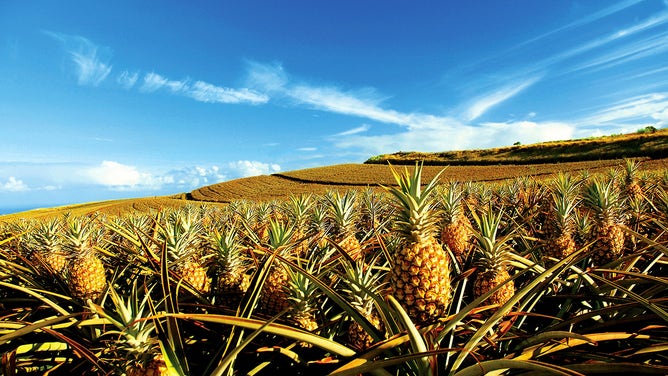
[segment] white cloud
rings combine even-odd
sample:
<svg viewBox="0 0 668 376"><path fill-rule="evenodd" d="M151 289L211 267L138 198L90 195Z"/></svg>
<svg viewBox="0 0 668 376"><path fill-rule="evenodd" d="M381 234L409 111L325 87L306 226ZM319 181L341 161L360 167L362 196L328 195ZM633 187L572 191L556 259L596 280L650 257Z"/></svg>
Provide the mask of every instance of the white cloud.
<svg viewBox="0 0 668 376"><path fill-rule="evenodd" d="M138 80L139 74L136 72L132 72L132 73L126 70L119 74L116 80L118 84L122 86L125 89L130 89L135 85Z"/></svg>
<svg viewBox="0 0 668 376"><path fill-rule="evenodd" d="M579 121L578 124L582 126L610 126L617 127L627 125L640 127L646 125L652 125L656 127L662 127L668 125L667 112L668 114L668 93L652 93L633 97L619 102Z"/></svg>
<svg viewBox="0 0 668 376"><path fill-rule="evenodd" d="M417 151L432 152L496 147L510 145L518 141L525 143L533 143L542 141L559 140L572 138L576 128L570 124L559 122L542 122L518 121L520 122L494 123L486 123L480 126L476 126L459 123L446 127L438 128L426 128L407 131L394 134L388 134L373 136L366 136L356 135L336 138L332 139L335 145L340 148L355 150L365 156L403 151Z"/></svg>
<svg viewBox="0 0 668 376"><path fill-rule="evenodd" d="M152 72L145 74L143 79L143 83L140 90L144 92L154 92L163 88L169 89L172 93L176 93L181 92L187 89L187 81L170 80L158 74Z"/></svg>
<svg viewBox="0 0 668 376"><path fill-rule="evenodd" d="M245 177L261 175L265 175L275 173L280 171L281 169L280 165L276 164L245 160L240 160L235 162L231 162L227 164L227 169L232 177L236 178L239 177Z"/></svg>
<svg viewBox="0 0 668 376"><path fill-rule="evenodd" d="M15 192L20 192L29 191L30 189L22 180L18 179L11 175L5 183L0 182L0 191Z"/></svg>
<svg viewBox="0 0 668 376"><path fill-rule="evenodd" d="M296 150L301 151L317 151L317 148L315 147L301 147L303 148L299 148Z"/></svg>
<svg viewBox="0 0 668 376"><path fill-rule="evenodd" d="M365 132L369 130L370 126L365 124L364 125L345 131L335 134L334 137L341 136L350 136L356 134Z"/></svg>
<svg viewBox="0 0 668 376"><path fill-rule="evenodd" d="M122 164L114 161L103 161L100 165L86 169L83 174L90 180L89 183L105 186L117 190L159 189L165 182L163 178L157 177L149 173L139 171L136 167Z"/></svg>
<svg viewBox="0 0 668 376"><path fill-rule="evenodd" d="M97 86L103 82L111 72L112 68L105 56L110 54L107 48L101 48L89 40L84 37L53 32L45 31L44 33L62 43L64 48L70 56L75 66L79 85L86 85Z"/></svg>
<svg viewBox="0 0 668 376"><path fill-rule="evenodd" d="M468 121L472 121L480 117L491 108L513 97L538 81L539 77L534 77L514 84L506 86L495 91L487 94L475 100L473 104L468 109L466 112L466 118Z"/></svg>
<svg viewBox="0 0 668 376"><path fill-rule="evenodd" d="M188 95L198 101L209 103L243 103L259 104L269 102L269 96L246 88L239 89L235 89L220 87L201 81L197 81L188 91Z"/></svg>
<svg viewBox="0 0 668 376"><path fill-rule="evenodd" d="M238 178L274 173L280 171L280 165L255 161L241 160L224 164L220 166L214 165L209 167L197 166L191 166L173 169L163 173L159 172L149 172L143 171L134 166L127 165L112 161L103 161L100 165L87 168L80 174L84 180L78 183L101 185L113 190L122 190L133 191L146 190L153 191L167 188L176 189L190 189Z"/></svg>

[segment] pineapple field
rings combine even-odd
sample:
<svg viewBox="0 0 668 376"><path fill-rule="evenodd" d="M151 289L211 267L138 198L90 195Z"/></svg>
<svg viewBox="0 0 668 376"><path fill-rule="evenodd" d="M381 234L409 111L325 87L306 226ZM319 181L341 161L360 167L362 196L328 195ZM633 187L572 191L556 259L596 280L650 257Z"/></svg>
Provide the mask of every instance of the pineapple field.
<svg viewBox="0 0 668 376"><path fill-rule="evenodd" d="M136 210L121 210L112 203L100 206L108 210L64 211L57 215L0 221L0 369L3 375L49 374L136 375L459 375L510 374L515 375L668 374L668 168L661 161L628 159L612 163L590 162L536 174L529 165L519 178L507 175L509 166L485 166L494 177L468 178L452 174L453 167L368 165L355 176L330 174L326 182L308 170L236 181L237 187L249 187L261 180L268 190L277 179L291 182L284 191L272 190L273 196L250 200L224 183L190 192L191 200L155 199L136 202ZM370 186L371 178L382 186Z"/></svg>

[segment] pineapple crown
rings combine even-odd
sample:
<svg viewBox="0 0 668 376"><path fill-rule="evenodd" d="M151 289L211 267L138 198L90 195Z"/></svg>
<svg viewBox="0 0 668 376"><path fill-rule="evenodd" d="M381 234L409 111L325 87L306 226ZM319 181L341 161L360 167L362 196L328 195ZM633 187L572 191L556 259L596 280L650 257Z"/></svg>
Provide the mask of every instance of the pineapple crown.
<svg viewBox="0 0 668 376"><path fill-rule="evenodd" d="M288 208L290 214L294 222L298 226L302 226L306 218L308 213L311 209L313 205L310 194L305 194L301 195L294 195L290 196L290 200Z"/></svg>
<svg viewBox="0 0 668 376"><path fill-rule="evenodd" d="M403 174L399 174L390 166L393 175L399 187L392 187L386 188L398 201L400 210L397 211L395 224L399 232L403 235L405 239L415 242L419 242L434 235L438 229L437 223L438 219L434 212L435 205L436 201L434 193L438 179L444 170L441 170L423 189L421 185L422 164L417 164L411 173L406 167Z"/></svg>
<svg viewBox="0 0 668 376"><path fill-rule="evenodd" d="M64 231L64 247L72 253L75 257L79 256L80 257L94 252L94 245L101 234L94 231L92 224L92 219L80 217L68 217L66 219L66 223Z"/></svg>
<svg viewBox="0 0 668 376"><path fill-rule="evenodd" d="M631 159L624 159L625 181L626 184L630 184L636 181L638 170L639 172L640 163L635 160Z"/></svg>
<svg viewBox="0 0 668 376"><path fill-rule="evenodd" d="M189 212L185 211L176 211L171 213L161 230L161 235L162 239L165 243L170 260L174 263L180 262L194 256L198 250L199 236L201 226Z"/></svg>
<svg viewBox="0 0 668 376"><path fill-rule="evenodd" d="M569 198L573 198L577 196L578 190L583 180L574 179L571 175L567 173L559 172L552 181L550 186L553 196L556 195Z"/></svg>
<svg viewBox="0 0 668 376"><path fill-rule="evenodd" d="M554 206L553 219L555 225L557 229L564 231L571 229L573 224L573 215L576 207L579 201L571 199L567 196L561 195L553 192L552 197Z"/></svg>
<svg viewBox="0 0 668 376"><path fill-rule="evenodd" d="M618 190L615 188L613 179L605 183L600 180L594 180L586 187L583 200L585 204L593 213L597 223L621 223L623 219L624 202Z"/></svg>
<svg viewBox="0 0 668 376"><path fill-rule="evenodd" d="M104 308L89 301L91 307L91 311L110 321L116 329L107 331L102 335L117 335L123 337L124 341L119 341L122 345L122 349L129 354L131 359L146 361L150 360L156 352L160 352L158 339L154 337L155 325L152 320L146 320L147 317L151 316L151 312L146 310L147 304L150 297L150 291L146 291L142 299L136 281L133 284L127 300L125 300L117 293L113 287L109 287L109 295L112 300L114 311L109 312Z"/></svg>
<svg viewBox="0 0 668 376"><path fill-rule="evenodd" d="M341 280L345 285L342 291L348 299L351 305L363 314L371 314L374 304L374 299L373 295L379 295L385 287L385 281L384 283L385 273L381 269L373 267L377 258L368 264L362 259L357 260L355 264L344 263L345 277Z"/></svg>
<svg viewBox="0 0 668 376"><path fill-rule="evenodd" d="M355 221L357 220L356 201L356 191L350 190L341 195L338 191L330 191L324 196L328 203L330 217L333 223L335 232L341 235L350 235L354 230Z"/></svg>
<svg viewBox="0 0 668 376"><path fill-rule="evenodd" d="M479 214L472 213L477 228L472 231L476 242L475 253L475 264L483 269L483 272L492 271L497 271L506 266L511 260L510 254L513 249L509 243L513 235L512 231L504 236L499 237L498 231L501 225L501 220L503 216L503 207L496 212L490 207L485 211Z"/></svg>
<svg viewBox="0 0 668 376"><path fill-rule="evenodd" d="M238 231L235 224L232 224L221 232L216 229L209 237L209 247L214 251L216 261L223 272L236 270L244 264L241 254L242 247L238 237Z"/></svg>
<svg viewBox="0 0 668 376"><path fill-rule="evenodd" d="M450 182L447 187L441 191L440 198L440 202L443 209L444 219L445 223L455 223L460 217L464 215L463 198L464 196L463 191L457 182Z"/></svg>
<svg viewBox="0 0 668 376"><path fill-rule="evenodd" d="M59 235L62 230L61 222L56 217L54 219L42 222L34 233L33 241L42 249L51 251L59 249L61 247L62 241Z"/></svg>
<svg viewBox="0 0 668 376"><path fill-rule="evenodd" d="M294 227L288 225L281 221L270 219L269 222L269 248L275 251L280 249L286 253L293 245L292 238Z"/></svg>

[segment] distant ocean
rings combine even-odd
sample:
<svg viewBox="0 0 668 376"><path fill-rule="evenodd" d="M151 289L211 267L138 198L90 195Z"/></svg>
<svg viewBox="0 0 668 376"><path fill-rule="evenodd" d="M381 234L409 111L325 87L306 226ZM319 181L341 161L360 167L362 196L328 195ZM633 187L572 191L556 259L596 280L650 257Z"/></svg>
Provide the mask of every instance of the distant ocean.
<svg viewBox="0 0 668 376"><path fill-rule="evenodd" d="M44 206L37 205L33 205L31 206L27 206L7 207L0 207L0 215L11 214L39 208Z"/></svg>

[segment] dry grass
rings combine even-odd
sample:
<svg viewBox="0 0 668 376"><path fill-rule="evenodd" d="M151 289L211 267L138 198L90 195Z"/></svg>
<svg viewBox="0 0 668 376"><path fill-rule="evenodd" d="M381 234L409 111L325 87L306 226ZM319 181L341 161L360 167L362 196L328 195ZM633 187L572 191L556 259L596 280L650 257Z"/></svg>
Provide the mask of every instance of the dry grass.
<svg viewBox="0 0 668 376"><path fill-rule="evenodd" d="M438 153L408 152L400 152L372 157L365 163L384 164L388 162L395 164L411 164L416 160L423 160L427 164L471 165L492 164L528 164L607 159L648 157L662 158L668 154L668 129L663 129L650 133L636 133L585 139L548 142L490 149L453 151Z"/></svg>
<svg viewBox="0 0 668 376"><path fill-rule="evenodd" d="M266 176L253 177L234 180L200 188L191 192L191 198L198 201L221 202L229 202L243 199L255 201L262 201L285 198L292 194L309 193L320 194L329 189L358 189L362 187L395 184L390 169L387 165L359 164L343 164L323 167L299 170ZM610 169L623 166L623 159L609 160L526 165L451 166L425 166L423 170L423 179L430 180L439 172L444 170L441 176L442 181L454 180L461 181L497 181L523 176L546 177L561 171L576 173L586 170L591 173L604 172ZM645 170L659 170L668 168L668 158L654 160L644 159L640 167ZM395 166L397 170L405 168L402 166Z"/></svg>

